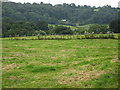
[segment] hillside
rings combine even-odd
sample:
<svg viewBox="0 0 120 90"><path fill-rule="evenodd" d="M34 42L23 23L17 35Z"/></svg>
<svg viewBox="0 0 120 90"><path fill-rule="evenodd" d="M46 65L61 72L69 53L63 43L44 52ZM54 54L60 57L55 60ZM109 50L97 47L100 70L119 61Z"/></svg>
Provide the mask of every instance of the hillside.
<svg viewBox="0 0 120 90"><path fill-rule="evenodd" d="M50 24L67 24L72 25L81 24L79 25L86 24L90 24L94 23L101 24L109 24L112 20L116 18L119 11L119 9L118 8L114 8L108 5L109 6L98 7L94 7L83 5L85 6L79 6L81 5L76 6L74 3L70 4L65 4L67 3L62 4L58 4L53 6L52 4L46 4L42 2L40 3L32 3L34 4L28 3L23 3L25 4L10 2L3 2L2 12L3 14L3 18L7 18L7 17L15 21L20 20L24 21L28 21L34 23L38 22L39 20L43 20L48 22Z"/></svg>

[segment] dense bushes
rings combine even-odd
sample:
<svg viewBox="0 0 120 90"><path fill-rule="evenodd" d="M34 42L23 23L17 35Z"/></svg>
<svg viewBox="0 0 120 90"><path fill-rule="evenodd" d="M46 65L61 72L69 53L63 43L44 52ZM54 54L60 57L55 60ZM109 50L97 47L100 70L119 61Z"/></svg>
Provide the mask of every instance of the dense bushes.
<svg viewBox="0 0 120 90"><path fill-rule="evenodd" d="M120 33L120 19L115 19L117 20L114 20L109 24L110 28L111 31L116 33Z"/></svg>
<svg viewBox="0 0 120 90"><path fill-rule="evenodd" d="M56 32L54 33L59 35L64 34L62 35L66 34L73 34L73 31L69 28L71 27L59 26L55 26L54 31Z"/></svg>
<svg viewBox="0 0 120 90"><path fill-rule="evenodd" d="M92 25L90 26L89 31L91 34L93 32L98 34L101 33L105 33L109 31L109 29L107 25L93 24L95 25Z"/></svg>
<svg viewBox="0 0 120 90"><path fill-rule="evenodd" d="M110 26L110 30L109 27L109 26L105 24L93 24L82 26L73 26L57 25L50 25L48 26L47 22L43 21L39 21L35 23L34 24L29 22L23 21L14 21L9 18L3 18L3 29L2 27L3 31L3 37L7 37L22 36L26 36L41 35L74 35L72 34L76 35L89 33L96 34L104 34L108 32L116 32L114 33L118 32L118 29L120 25L118 27L119 22L118 24L117 21L115 21L111 22Z"/></svg>
<svg viewBox="0 0 120 90"><path fill-rule="evenodd" d="M44 21L39 21L35 24L25 21L14 21L9 18L3 18L2 29L3 33L2 34L3 37L8 37L13 36L11 37L18 36L31 36L37 33L42 34L42 35L46 34L46 33L48 29L48 24ZM37 31L39 32L36 32Z"/></svg>
<svg viewBox="0 0 120 90"><path fill-rule="evenodd" d="M4 18L3 21L3 37L7 37L22 36L26 36L39 35L54 34L60 35L63 34L73 34L73 31L69 28L71 27L60 26L56 25L55 27L48 27L48 24L44 21L40 21L35 24L29 22L23 21L17 21L15 22L13 21L9 18Z"/></svg>

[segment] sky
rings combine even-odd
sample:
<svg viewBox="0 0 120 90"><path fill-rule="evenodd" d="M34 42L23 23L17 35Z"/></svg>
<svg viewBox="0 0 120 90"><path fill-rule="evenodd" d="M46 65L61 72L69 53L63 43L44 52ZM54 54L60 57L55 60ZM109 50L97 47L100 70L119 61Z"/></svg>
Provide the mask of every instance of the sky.
<svg viewBox="0 0 120 90"><path fill-rule="evenodd" d="M85 5L94 6L99 7L97 6L111 5L113 7L118 7L118 3L120 0L10 0L8 1L17 2L22 2L20 3L28 2L32 3L35 2L40 3L41 2L46 3L50 3L54 5L56 4L69 3L67 4L74 3L77 5Z"/></svg>

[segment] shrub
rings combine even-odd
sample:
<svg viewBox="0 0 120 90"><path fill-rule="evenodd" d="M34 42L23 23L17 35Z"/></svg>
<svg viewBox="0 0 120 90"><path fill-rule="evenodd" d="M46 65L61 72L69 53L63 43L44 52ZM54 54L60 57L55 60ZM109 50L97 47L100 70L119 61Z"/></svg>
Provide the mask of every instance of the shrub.
<svg viewBox="0 0 120 90"><path fill-rule="evenodd" d="M46 35L46 32L41 30L38 30L34 32L35 37L37 35Z"/></svg>
<svg viewBox="0 0 120 90"><path fill-rule="evenodd" d="M100 32L105 33L108 31L109 31L109 29L107 25L93 24L95 25L91 25L89 29L89 30L90 33L95 32L93 33L99 34Z"/></svg>
<svg viewBox="0 0 120 90"><path fill-rule="evenodd" d="M56 34L60 34L58 35L65 34L73 34L73 32L70 28L70 27L59 26L55 26L54 30Z"/></svg>
<svg viewBox="0 0 120 90"><path fill-rule="evenodd" d="M117 20L113 20L109 25L111 31L115 33L120 33L119 29L120 31L120 19L115 19Z"/></svg>

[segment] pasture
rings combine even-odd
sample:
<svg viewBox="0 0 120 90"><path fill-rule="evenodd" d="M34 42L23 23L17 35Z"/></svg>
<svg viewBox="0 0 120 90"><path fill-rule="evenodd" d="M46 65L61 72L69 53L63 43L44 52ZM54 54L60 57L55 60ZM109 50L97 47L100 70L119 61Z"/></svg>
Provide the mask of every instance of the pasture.
<svg viewBox="0 0 120 90"><path fill-rule="evenodd" d="M13 40L3 39L3 41L2 66L3 71L2 78L2 87L5 88L117 88L118 86L118 40L114 39L92 39L70 40Z"/></svg>

